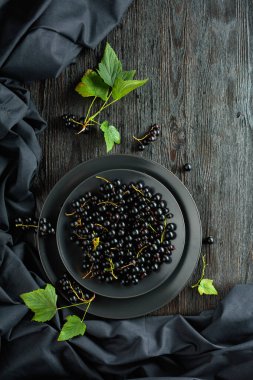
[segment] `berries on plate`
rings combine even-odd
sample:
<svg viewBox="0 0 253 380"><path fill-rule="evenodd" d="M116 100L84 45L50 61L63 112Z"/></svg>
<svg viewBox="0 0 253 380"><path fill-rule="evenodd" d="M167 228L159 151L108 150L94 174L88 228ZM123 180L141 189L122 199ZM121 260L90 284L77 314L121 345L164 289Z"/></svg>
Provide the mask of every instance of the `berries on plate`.
<svg viewBox="0 0 253 380"><path fill-rule="evenodd" d="M110 283L117 282L124 286L136 285L144 278L153 272L157 272L163 263L172 263L172 253L176 248L173 242L177 236L177 225L172 221L173 215L168 208L166 202L159 193L154 193L153 189L141 182L125 184L120 179L110 180L99 178L104 181L96 191L83 194L77 199L73 200L67 213L69 230L69 238L71 242L79 247L82 258L82 264L83 278L90 279L96 279L102 282Z"/></svg>

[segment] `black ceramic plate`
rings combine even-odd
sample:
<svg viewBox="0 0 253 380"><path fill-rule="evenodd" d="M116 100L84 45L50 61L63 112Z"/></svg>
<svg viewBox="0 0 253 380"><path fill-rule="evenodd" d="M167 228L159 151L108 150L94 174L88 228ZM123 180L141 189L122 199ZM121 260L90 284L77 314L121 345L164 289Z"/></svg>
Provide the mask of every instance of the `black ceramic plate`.
<svg viewBox="0 0 253 380"><path fill-rule="evenodd" d="M112 298L128 298L142 295L154 289L160 285L173 273L180 261L183 252L185 241L185 226L183 216L179 206L173 195L163 184L147 174L132 170L124 169L115 169L98 173L94 176L90 177L77 186L69 195L64 203L59 215L56 231L57 244L61 258L66 268L73 278L88 290L100 295ZM172 256L172 263L168 264L162 264L159 271L152 273L136 285L126 287L116 283L109 284L100 282L95 279L83 279L82 262L82 258L81 249L70 241L69 237L71 233L69 225L69 218L64 214L69 212L71 203L81 197L86 192L96 192L99 188L101 180L96 178L96 175L112 181L117 178L126 183L142 181L156 193L162 194L163 200L167 201L167 206L174 215L173 221L177 226L177 236L173 243L176 248Z"/></svg>
<svg viewBox="0 0 253 380"><path fill-rule="evenodd" d="M88 161L79 165L74 168L58 181L48 196L42 209L41 216L49 219L56 225L59 212L67 196L77 185L88 177L104 170L117 169L131 169L146 173L152 176L165 185L172 193L179 204L184 217L186 232L186 242L183 254L179 264L172 276L156 289L142 296L125 299L111 299L101 296L96 296L96 300L92 303L89 309L89 313L101 317L116 319L133 318L147 314L161 307L171 301L178 294L188 281L196 265L200 255L202 234L200 218L196 205L189 192L179 179L164 167L152 161L129 155L110 155ZM56 239L53 235L45 239L38 237L38 246L42 263L50 281L54 284L65 273L65 268L60 258L57 248ZM85 309L81 305L80 309Z"/></svg>

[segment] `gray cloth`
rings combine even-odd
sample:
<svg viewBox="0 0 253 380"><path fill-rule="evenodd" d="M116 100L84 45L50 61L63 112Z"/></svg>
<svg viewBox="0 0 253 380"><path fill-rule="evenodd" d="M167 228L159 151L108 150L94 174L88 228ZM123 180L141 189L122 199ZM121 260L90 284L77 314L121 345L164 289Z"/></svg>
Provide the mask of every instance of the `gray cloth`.
<svg viewBox="0 0 253 380"><path fill-rule="evenodd" d="M40 149L36 135L42 132L46 125L36 110L27 91L18 83L3 76L28 80L57 76L67 65L73 61L83 46L93 47L116 25L130 1L124 0L32 0L1 0L0 5L0 76L0 191L0 335L1 339L0 380L33 379L96 379L121 380L125 379L190 380L251 380L253 376L253 362L252 358L253 344L253 285L237 285L214 311L205 312L198 316L186 317L179 315L164 317L151 317L117 321L88 317L86 335L67 342L56 342L59 330L68 311L60 311L53 320L47 323L31 322L31 314L19 298L19 294L44 286L46 279L40 264L37 251L28 243L26 234L12 231L13 217L33 214L34 201L31 189L33 179L37 172L40 159Z"/></svg>

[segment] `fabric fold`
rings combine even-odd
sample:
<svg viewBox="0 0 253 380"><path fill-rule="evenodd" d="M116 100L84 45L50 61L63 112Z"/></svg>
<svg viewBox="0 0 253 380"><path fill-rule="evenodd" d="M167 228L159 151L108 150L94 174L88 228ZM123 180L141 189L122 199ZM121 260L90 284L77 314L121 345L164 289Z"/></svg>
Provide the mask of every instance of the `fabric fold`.
<svg viewBox="0 0 253 380"><path fill-rule="evenodd" d="M2 29L0 40L0 74L5 76L23 81L28 81L58 76L69 64L73 63L83 47L95 48L119 22L132 0L76 0L72 1L66 0L37 0L32 3L28 0L22 0L22 8L19 1L13 0L5 0L1 8L0 22ZM4 22L6 17L10 18L8 23Z"/></svg>

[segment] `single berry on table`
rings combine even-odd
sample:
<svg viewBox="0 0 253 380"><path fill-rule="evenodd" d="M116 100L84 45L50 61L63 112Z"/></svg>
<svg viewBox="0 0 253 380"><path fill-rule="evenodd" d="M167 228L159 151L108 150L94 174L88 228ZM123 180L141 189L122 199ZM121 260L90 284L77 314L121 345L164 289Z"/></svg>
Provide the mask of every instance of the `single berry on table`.
<svg viewBox="0 0 253 380"><path fill-rule="evenodd" d="M214 237L213 236L209 236L205 239L206 241L206 243L210 245L214 244Z"/></svg>
<svg viewBox="0 0 253 380"><path fill-rule="evenodd" d="M186 163L184 166L184 170L187 171L191 171L192 169L192 165L190 163Z"/></svg>

